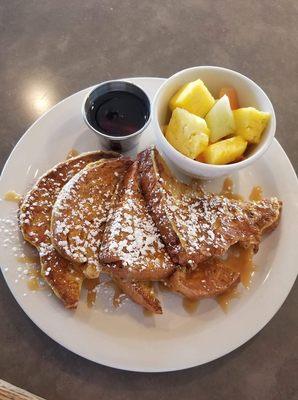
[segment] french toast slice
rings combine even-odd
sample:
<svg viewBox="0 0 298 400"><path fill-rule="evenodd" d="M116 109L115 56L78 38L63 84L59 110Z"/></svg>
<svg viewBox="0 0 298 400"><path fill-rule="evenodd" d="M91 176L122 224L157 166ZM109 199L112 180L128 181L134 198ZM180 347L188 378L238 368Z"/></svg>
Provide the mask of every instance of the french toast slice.
<svg viewBox="0 0 298 400"><path fill-rule="evenodd" d="M113 204L108 217L100 250L99 259L101 263L106 264L103 270L110 273L116 277L128 280L145 281L158 280L166 278L173 272L175 267L166 251L158 231L151 217L148 212L145 201L140 191L138 175L138 162L134 162L127 171L115 194Z"/></svg>
<svg viewBox="0 0 298 400"><path fill-rule="evenodd" d="M25 197L19 208L19 226L25 240L35 247L36 247L40 254L41 274L52 289L56 296L61 299L64 304L67 308L75 308L79 300L83 276L79 270L77 265L62 258L52 245L50 228L52 211L53 206L60 191L65 184L76 174L88 164L101 159L120 157L118 153L110 152L97 151L82 154L76 157L60 163L41 177Z"/></svg>
<svg viewBox="0 0 298 400"><path fill-rule="evenodd" d="M71 261L82 265L83 272L87 278L91 279L98 278L100 271L100 266L98 258L99 248L111 202L117 183L122 177L126 170L132 162L129 158L122 158L106 160L102 159L94 163L89 164L71 179L68 182L59 193L53 208L51 224L51 232L52 242L57 251L65 258Z"/></svg>
<svg viewBox="0 0 298 400"><path fill-rule="evenodd" d="M179 269L171 276L167 282L168 287L173 291L177 292L192 300L196 300L204 298L213 297L217 296L223 293L227 290L237 285L240 280L240 273L234 271L226 266L218 259L212 258L200 264L198 268L194 270Z"/></svg>
<svg viewBox="0 0 298 400"><path fill-rule="evenodd" d="M120 289L132 300L141 306L145 309L155 314L162 314L162 308L158 299L155 295L154 290L144 282L140 281L132 281L124 279L114 277L113 279Z"/></svg>
<svg viewBox="0 0 298 400"><path fill-rule="evenodd" d="M138 155L141 188L153 219L159 230L169 253L174 262L194 269L210 257L224 255L231 245L238 243L243 246L248 247L253 246L255 251L257 251L263 232L277 226L280 215L282 205L276 198L266 199L257 202L233 200L220 195L204 193L201 189L191 187L181 183L171 176L168 168L156 149L147 149Z"/></svg>

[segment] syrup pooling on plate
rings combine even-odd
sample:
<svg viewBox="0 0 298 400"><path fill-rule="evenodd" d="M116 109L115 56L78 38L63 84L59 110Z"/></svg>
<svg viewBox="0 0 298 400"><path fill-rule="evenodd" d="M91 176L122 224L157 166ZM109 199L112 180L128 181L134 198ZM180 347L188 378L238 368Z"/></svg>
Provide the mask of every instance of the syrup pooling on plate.
<svg viewBox="0 0 298 400"><path fill-rule="evenodd" d="M20 256L16 257L16 261L22 265L18 267L18 271L22 273L23 277L27 279L27 286L30 291L36 291L45 288L43 278L41 277L39 259L37 256L31 256L23 254Z"/></svg>
<svg viewBox="0 0 298 400"><path fill-rule="evenodd" d="M37 256L33 256L21 255L23 256L16 257L16 261L20 263L21 263L38 264L39 262L39 258Z"/></svg>
<svg viewBox="0 0 298 400"><path fill-rule="evenodd" d="M27 281L27 285L30 290L35 291L40 289L41 288L40 281L41 276L40 275L40 270L35 269L31 269L29 273L29 280Z"/></svg>
<svg viewBox="0 0 298 400"><path fill-rule="evenodd" d="M15 258L17 262L22 264L22 267L18 267L18 269L23 275L27 280L27 286L30 291L36 291L42 289L44 289L44 283L43 279L41 275L39 260L40 259L36 256L30 256L23 254L20 256Z"/></svg>
<svg viewBox="0 0 298 400"><path fill-rule="evenodd" d="M255 271L255 267L253 261L253 257L254 253L252 248L245 248L235 245L228 250L227 258L223 261L226 266L236 272L239 272L242 285L246 288L249 288Z"/></svg>
<svg viewBox="0 0 298 400"><path fill-rule="evenodd" d="M94 278L96 279L85 279L83 283L84 286L87 290L87 305L88 307L92 307L95 303L97 295L96 287L100 284L100 282L99 278Z"/></svg>
<svg viewBox="0 0 298 400"><path fill-rule="evenodd" d="M126 296L122 290L117 284L117 283L112 280L110 280L105 282L105 285L113 289L114 292L112 300L112 303L115 309L119 307Z"/></svg>
<svg viewBox="0 0 298 400"><path fill-rule="evenodd" d="M199 304L199 300L191 300L185 297L183 299L183 307L184 309L187 313L192 314L196 312L198 308Z"/></svg>
<svg viewBox="0 0 298 400"><path fill-rule="evenodd" d="M144 308L143 309L143 313L144 317L153 317L154 315L154 313Z"/></svg>
<svg viewBox="0 0 298 400"><path fill-rule="evenodd" d="M241 296L237 290L237 287L234 287L229 289L221 295L217 296L216 300L217 302L225 313L227 313L229 308L230 303L233 299L238 298Z"/></svg>
<svg viewBox="0 0 298 400"><path fill-rule="evenodd" d="M261 201L263 198L263 191L261 187L259 186L254 186L249 196L249 200L254 201Z"/></svg>
<svg viewBox="0 0 298 400"><path fill-rule="evenodd" d="M79 153L76 149L72 148L72 150L71 148L67 154L66 159L67 160L71 158L75 157L79 155Z"/></svg>
<svg viewBox="0 0 298 400"><path fill-rule="evenodd" d="M229 250L226 258L224 261L225 265L234 271L240 273L240 279L243 286L247 289L250 287L255 270L255 266L253 262L253 257L254 253L252 248L245 248L238 246L232 246ZM234 298L238 298L240 295L237 290L235 286L216 298L222 309L226 312L228 311L228 307L230 303ZM221 194L226 197L235 199L244 200L242 195L233 193L233 188L234 184L232 178L225 178L222 188ZM254 201L261 201L263 198L263 189L259 186L254 186L249 196L249 200Z"/></svg>
<svg viewBox="0 0 298 400"><path fill-rule="evenodd" d="M21 201L22 197L22 196L14 191L9 191L4 194L4 200L18 203Z"/></svg>
<svg viewBox="0 0 298 400"><path fill-rule="evenodd" d="M230 178L226 178L223 183L223 185L220 194L230 199L241 200L243 200L244 199L242 195L238 194L237 194L233 192L234 184L233 180Z"/></svg>

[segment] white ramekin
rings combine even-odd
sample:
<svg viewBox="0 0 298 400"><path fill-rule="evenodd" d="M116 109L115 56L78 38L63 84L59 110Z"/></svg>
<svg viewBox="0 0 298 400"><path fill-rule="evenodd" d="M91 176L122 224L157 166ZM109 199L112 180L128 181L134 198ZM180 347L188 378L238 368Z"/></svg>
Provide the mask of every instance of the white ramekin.
<svg viewBox="0 0 298 400"><path fill-rule="evenodd" d="M274 138L276 127L276 120L273 107L268 97L262 89L253 81L240 73L224 68L212 66L200 66L183 70L168 78L158 91L153 102L152 122L157 141L157 146L162 153L174 164L177 169L189 176L210 179L226 175L231 174L253 163L267 151ZM212 165L199 162L191 159L185 156L178 151L168 142L163 133L161 127L169 121L170 113L168 105L171 98L184 84L197 79L201 79L216 99L218 97L219 89L225 86L233 86L237 92L240 107L254 107L260 111L269 112L271 116L268 124L262 135L261 141L250 153L245 159L239 162L226 165Z"/></svg>

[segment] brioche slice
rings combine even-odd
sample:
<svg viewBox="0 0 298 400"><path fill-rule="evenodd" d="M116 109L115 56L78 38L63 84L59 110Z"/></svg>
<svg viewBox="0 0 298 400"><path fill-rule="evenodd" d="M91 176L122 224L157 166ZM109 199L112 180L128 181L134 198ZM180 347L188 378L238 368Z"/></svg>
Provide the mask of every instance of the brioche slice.
<svg viewBox="0 0 298 400"><path fill-rule="evenodd" d="M72 158L57 165L41 177L30 191L29 191L20 205L19 214L19 225L25 240L37 248L40 254L41 268L41 274L57 296L61 299L66 307L71 308L75 308L79 300L83 276L77 269L77 265L62 258L52 245L50 228L52 211L53 206L60 191L65 184L76 174L88 164L104 158L114 158L120 155L113 152L107 152L97 151L79 155L78 157Z"/></svg>
<svg viewBox="0 0 298 400"><path fill-rule="evenodd" d="M226 266L218 259L209 259L203 263L195 270L191 270L179 269L168 279L168 286L171 290L179 293L191 300L195 300L204 298L213 297L221 294L230 288L238 284L240 280L240 273L232 270Z"/></svg>
<svg viewBox="0 0 298 400"><path fill-rule="evenodd" d="M181 265L195 268L204 261L213 256L221 256L225 254L231 245L238 243L243 246L248 247L253 246L257 252L263 231L276 227L280 216L281 204L276 198L267 199L257 202L227 199L223 196L212 194L206 194L201 191L180 183L172 177L167 167L156 149L147 149L138 156L141 187L151 214L161 234L162 238L173 261Z"/></svg>
<svg viewBox="0 0 298 400"><path fill-rule="evenodd" d="M131 281L124 279L114 277L113 279L120 289L132 300L136 303L143 307L147 310L155 314L162 314L162 308L158 299L157 299L153 290L146 282L135 281Z"/></svg>
<svg viewBox="0 0 298 400"><path fill-rule="evenodd" d="M115 194L113 206L110 211L101 245L99 258L100 262L106 264L104 270L111 273L116 277L128 280L159 280L167 277L174 271L174 266L162 242L158 231L152 219L147 210L145 201L140 191L138 177L138 163L135 161L125 174L123 181L119 183L118 189Z"/></svg>
<svg viewBox="0 0 298 400"><path fill-rule="evenodd" d="M65 258L71 261L82 265L83 272L87 278L92 279L99 276L100 268L98 257L98 253L105 224L110 207L113 194L119 180L132 162L129 158L119 158L108 160L100 160L94 163L89 164L69 181L60 192L53 207L51 226L51 234L52 242L57 251Z"/></svg>

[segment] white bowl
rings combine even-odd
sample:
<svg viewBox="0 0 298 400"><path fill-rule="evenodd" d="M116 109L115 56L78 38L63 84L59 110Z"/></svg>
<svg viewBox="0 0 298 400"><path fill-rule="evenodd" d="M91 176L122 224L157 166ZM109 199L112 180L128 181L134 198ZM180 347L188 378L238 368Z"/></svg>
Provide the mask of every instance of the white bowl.
<svg viewBox="0 0 298 400"><path fill-rule="evenodd" d="M177 169L189 176L210 179L226 175L231 174L253 163L267 151L274 138L276 127L276 120L273 107L269 99L263 90L253 81L240 73L224 68L212 66L202 66L186 69L181 71L168 78L158 91L153 102L153 111L152 118L153 126L157 140L157 147L174 165ZM185 156L174 148L167 140L160 127L169 122L170 114L168 106L170 99L184 84L197 79L201 79L216 99L220 89L224 86L231 86L236 89L238 96L240 107L246 107L251 106L261 111L269 112L271 116L268 124L262 135L261 142L252 149L245 159L236 163L225 165L212 165L199 162L191 159Z"/></svg>

